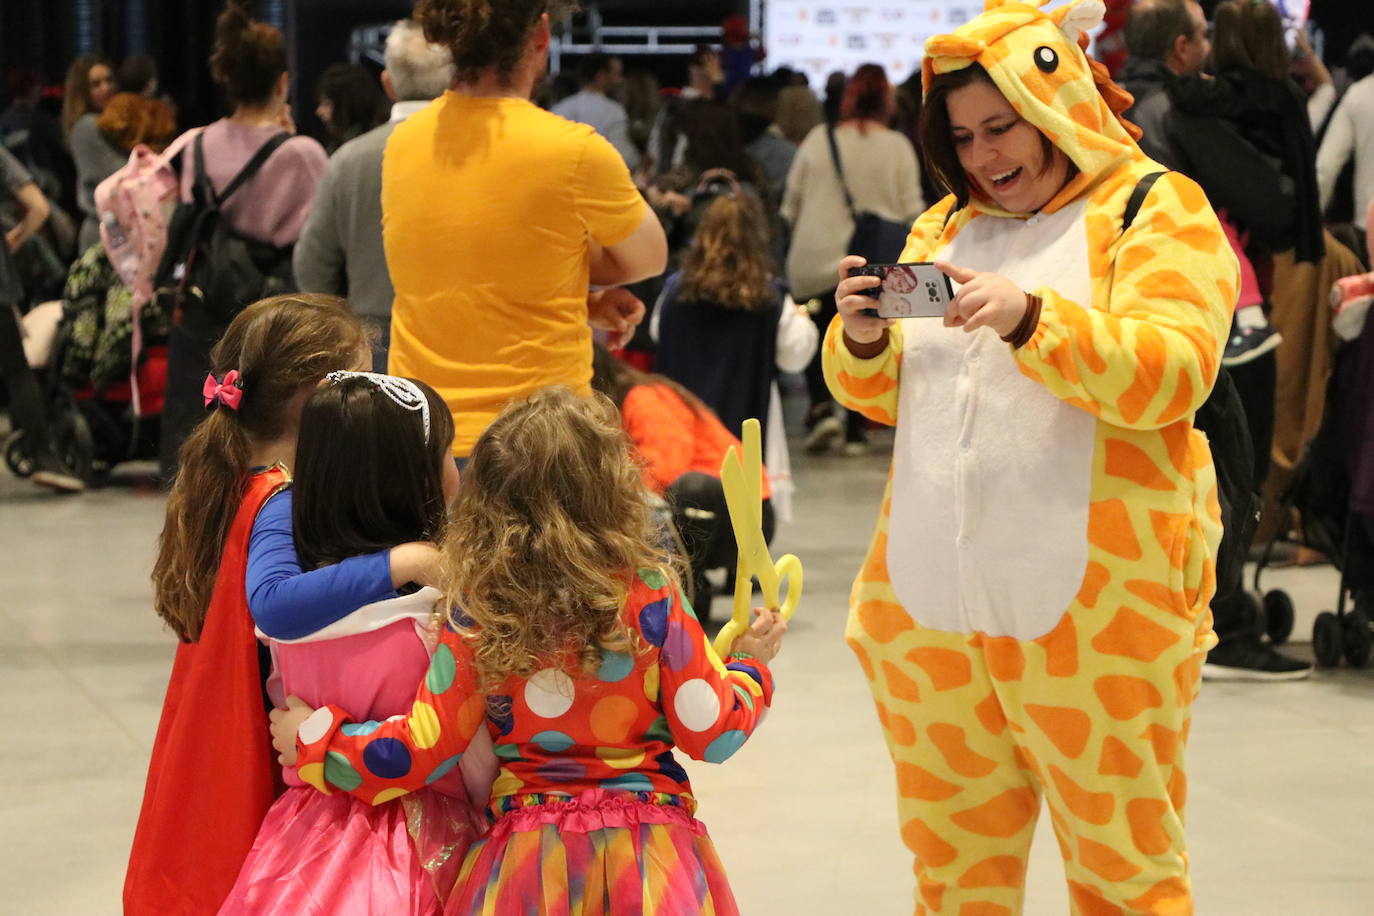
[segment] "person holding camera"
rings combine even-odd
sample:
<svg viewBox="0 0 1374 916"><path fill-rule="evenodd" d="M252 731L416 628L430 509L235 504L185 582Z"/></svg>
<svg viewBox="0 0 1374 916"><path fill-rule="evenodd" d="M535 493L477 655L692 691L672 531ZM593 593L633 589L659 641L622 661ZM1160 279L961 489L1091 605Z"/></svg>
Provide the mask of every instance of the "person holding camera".
<svg viewBox="0 0 1374 916"><path fill-rule="evenodd" d="M896 771L902 838L915 856L919 900L930 912L1021 912L1027 856L1042 795L1049 802L1076 912L1180 913L1193 911L1182 823L1186 788L1183 755L1203 659L1214 639L1208 611L1221 523L1211 451L1192 421L1216 377L1238 283L1237 262L1199 186L1145 157L1119 113L1130 101L1080 49L1078 38L1102 21L1102 4L1085 0L1052 11L989 0L989 12L926 45L921 136L927 162L952 193L915 221L901 262L934 261L959 287L942 318L884 319L869 315L876 276L846 276L862 259L842 260L837 313L822 348L827 383L841 405L896 428L893 468L869 553L852 592L846 637L868 677Z"/></svg>

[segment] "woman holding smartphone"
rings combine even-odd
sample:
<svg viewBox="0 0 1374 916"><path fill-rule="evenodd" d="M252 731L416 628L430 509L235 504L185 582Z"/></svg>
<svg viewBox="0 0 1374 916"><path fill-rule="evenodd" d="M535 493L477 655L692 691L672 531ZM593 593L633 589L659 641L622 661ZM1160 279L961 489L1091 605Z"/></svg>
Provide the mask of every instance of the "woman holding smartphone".
<svg viewBox="0 0 1374 916"><path fill-rule="evenodd" d="M874 276L846 276L862 259L843 260L834 321L823 346L826 379L840 404L897 427L893 471L869 554L853 591L847 639L867 673L896 769L903 839L916 857L919 899L930 912L1021 912L1026 859L1042 794L1050 806L1077 912L1179 913L1192 911L1182 826L1185 784L1182 754L1203 656L1213 641L1208 610L1221 525L1210 451L1191 421L1215 379L1238 281L1237 263L1201 190L1146 158L1117 114L1129 100L1079 48L1078 37L1102 21L1102 4L1083 0L1048 13L990 0L989 11L957 31L928 41L921 137L928 163L953 193L916 220L902 262L937 261L958 288L942 320L872 318Z"/></svg>

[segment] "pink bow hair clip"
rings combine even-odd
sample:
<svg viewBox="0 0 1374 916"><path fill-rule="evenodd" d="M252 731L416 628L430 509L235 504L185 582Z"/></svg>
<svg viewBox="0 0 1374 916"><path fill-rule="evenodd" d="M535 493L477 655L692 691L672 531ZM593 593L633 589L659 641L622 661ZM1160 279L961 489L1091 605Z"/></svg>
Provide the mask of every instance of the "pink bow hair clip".
<svg viewBox="0 0 1374 916"><path fill-rule="evenodd" d="M208 374L203 387L204 405L208 410L217 405L222 405L232 410L238 410L243 394L239 373L235 370L229 370L221 381L216 379L212 373Z"/></svg>

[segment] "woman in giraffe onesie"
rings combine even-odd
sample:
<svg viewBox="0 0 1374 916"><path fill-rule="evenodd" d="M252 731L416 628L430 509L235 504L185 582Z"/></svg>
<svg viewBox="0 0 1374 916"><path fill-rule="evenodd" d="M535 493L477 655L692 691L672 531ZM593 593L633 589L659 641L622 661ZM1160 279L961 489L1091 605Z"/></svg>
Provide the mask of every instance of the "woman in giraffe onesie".
<svg viewBox="0 0 1374 916"><path fill-rule="evenodd" d="M865 669L896 770L902 837L916 858L916 912L984 916L1021 912L1026 858L1043 794L1049 805L1076 914L1192 914L1182 819L1186 788L1182 756L1202 659L1213 641L1208 610L1221 522L1208 443L1191 422L1215 378L1238 282L1238 265L1201 190L1183 175L1162 172L1133 142L1139 131L1116 117L1131 101L1083 54L1081 36L1102 20L1100 0L1083 0L1047 14L1032 6L989 0L987 12L957 31L926 43L923 137L928 161L953 192L916 221L901 260L936 261L961 287L944 319L883 320L866 314L876 277L844 279L823 352L827 382L843 405L896 428L895 454L881 516L853 594L846 638ZM1138 185L1144 194L1134 217L1126 213Z"/></svg>

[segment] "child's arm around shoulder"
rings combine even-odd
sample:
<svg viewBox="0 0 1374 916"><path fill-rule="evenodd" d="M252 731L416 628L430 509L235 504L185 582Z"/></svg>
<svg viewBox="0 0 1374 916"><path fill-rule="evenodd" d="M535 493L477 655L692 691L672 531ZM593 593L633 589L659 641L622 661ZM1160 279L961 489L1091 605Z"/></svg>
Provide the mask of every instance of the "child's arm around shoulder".
<svg viewBox="0 0 1374 916"><path fill-rule="evenodd" d="M677 746L693 758L719 764L732 755L754 731L773 699L774 683L768 664L787 626L775 612L762 612L749 632L736 641L735 650L724 662L718 656L676 583L668 583L647 593L636 613L645 642L660 647L658 664L660 685L659 701ZM666 578L656 573L641 573L642 577Z"/></svg>
<svg viewBox="0 0 1374 916"><path fill-rule="evenodd" d="M246 583L249 610L259 630L274 639L298 639L322 629L367 604L386 598L398 587L413 580L427 585L426 567L432 553L437 559L437 551L429 545L410 544L349 559L308 572L303 571L296 551L292 523L292 494L288 488L271 497L259 512L250 536Z"/></svg>
<svg viewBox="0 0 1374 916"><path fill-rule="evenodd" d="M484 695L479 691L471 653L459 634L445 629L434 652L425 679L419 687L409 715L396 715L382 722L351 723L345 710L331 705L312 710L295 697L288 698L288 709L271 712L273 740L283 764L296 764L299 777L327 795L341 790L375 805L416 790L444 776L456 766L485 719Z"/></svg>

